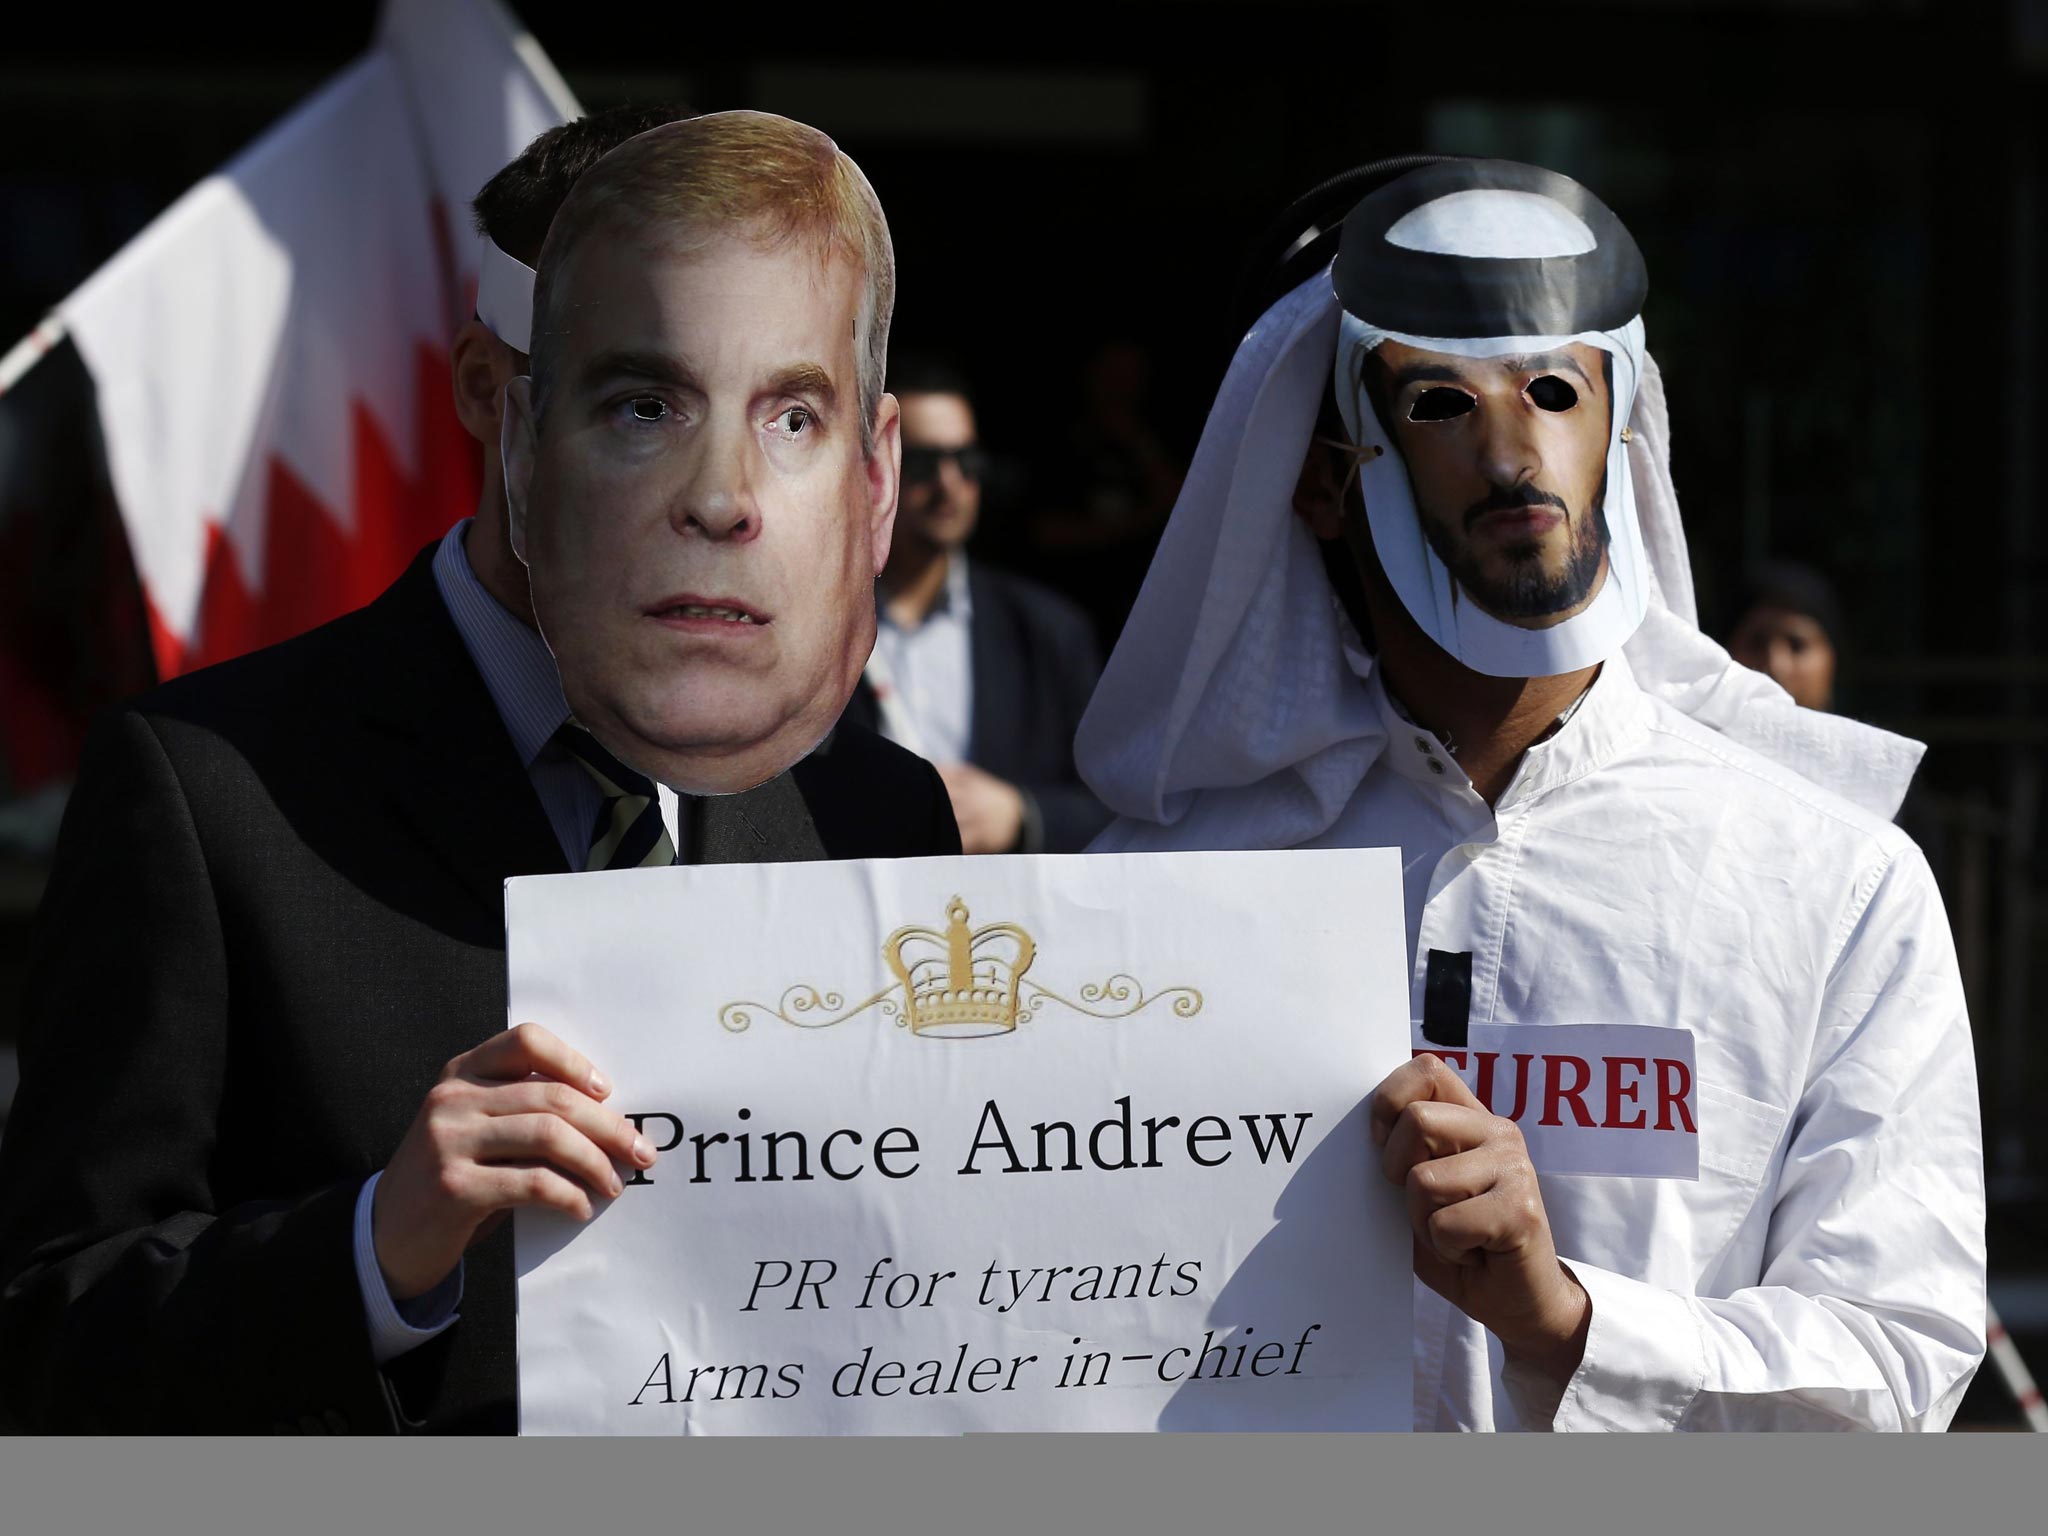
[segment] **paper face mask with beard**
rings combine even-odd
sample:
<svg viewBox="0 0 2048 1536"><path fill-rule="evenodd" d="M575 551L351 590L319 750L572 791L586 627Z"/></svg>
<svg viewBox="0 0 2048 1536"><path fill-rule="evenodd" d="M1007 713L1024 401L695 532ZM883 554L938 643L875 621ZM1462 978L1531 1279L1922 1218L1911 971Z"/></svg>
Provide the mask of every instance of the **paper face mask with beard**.
<svg viewBox="0 0 2048 1536"><path fill-rule="evenodd" d="M1509 161L1452 161L1421 167L1372 192L1346 217L1331 278L1343 310L1335 362L1335 396L1360 464L1358 476L1375 549L1397 596L1427 634L1462 663L1493 676L1547 676L1589 666L1616 651L1642 620L1649 590L1622 434L1642 371L1644 272L1639 251L1615 217L1576 182Z"/></svg>

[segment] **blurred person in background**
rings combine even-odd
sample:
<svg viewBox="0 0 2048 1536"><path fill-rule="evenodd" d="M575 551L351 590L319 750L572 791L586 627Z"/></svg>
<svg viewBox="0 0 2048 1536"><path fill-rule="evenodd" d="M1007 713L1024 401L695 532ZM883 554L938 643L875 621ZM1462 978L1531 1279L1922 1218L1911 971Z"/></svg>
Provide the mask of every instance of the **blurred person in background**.
<svg viewBox="0 0 2048 1536"><path fill-rule="evenodd" d="M1104 641L1112 641L1125 620L1181 485L1183 470L1163 444L1150 422L1151 360L1143 348L1131 340L1113 339L1094 349L1083 369L1081 387L1084 413L1069 431L1059 482L1051 488L1047 505L1032 519L1031 538L1044 576L1072 595L1090 615Z"/></svg>
<svg viewBox="0 0 2048 1536"><path fill-rule="evenodd" d="M1794 561L1769 559L1751 569L1732 606L1726 647L1738 663L1773 678L1800 707L1835 713L1838 675L1844 662L1853 660L1844 610L1833 583L1817 567ZM1959 893L1951 889L1957 873L1950 862L1956 846L1948 820L1957 812L1918 779L1908 790L1893 820L1920 847L1944 892L1952 902Z"/></svg>
<svg viewBox="0 0 2048 1536"><path fill-rule="evenodd" d="M988 464L965 376L938 358L909 358L891 371L891 386L900 403L904 467L893 544L878 589L880 619L875 652L848 715L936 763L950 795L966 853L1077 852L1108 822L1108 813L1080 780L1072 753L1073 735L1101 672L1090 620L1072 601L965 554L981 518Z"/></svg>
<svg viewBox="0 0 2048 1536"><path fill-rule="evenodd" d="M1814 567L1790 561L1769 561L1752 571L1736 604L1727 642L1731 655L1743 665L1772 677L1802 707L1823 711L1833 709L1839 642L1844 635L1841 606L1832 584Z"/></svg>

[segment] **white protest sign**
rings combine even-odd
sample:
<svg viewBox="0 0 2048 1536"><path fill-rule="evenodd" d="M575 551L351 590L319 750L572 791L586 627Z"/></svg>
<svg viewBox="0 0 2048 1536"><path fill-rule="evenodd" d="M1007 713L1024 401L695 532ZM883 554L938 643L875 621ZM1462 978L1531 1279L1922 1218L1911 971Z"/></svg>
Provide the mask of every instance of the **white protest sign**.
<svg viewBox="0 0 2048 1536"><path fill-rule="evenodd" d="M545 1211L518 1213L520 1419L523 1433L952 1433L972 1430L1406 1429L1412 1413L1412 1285L1403 1195L1381 1178L1365 1121L1370 1090L1409 1053L1399 860L1385 849L702 866L518 879L507 883L510 1017L543 1023L598 1063L662 1157L585 1226Z"/></svg>

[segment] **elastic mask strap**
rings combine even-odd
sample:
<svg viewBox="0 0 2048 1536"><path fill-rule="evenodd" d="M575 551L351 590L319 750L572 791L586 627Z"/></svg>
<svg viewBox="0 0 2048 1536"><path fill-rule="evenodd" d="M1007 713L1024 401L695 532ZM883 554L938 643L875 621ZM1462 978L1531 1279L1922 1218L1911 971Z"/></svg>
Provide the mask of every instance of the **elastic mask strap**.
<svg viewBox="0 0 2048 1536"><path fill-rule="evenodd" d="M1346 504L1350 488L1360 475L1364 466L1380 457L1386 450L1380 445L1358 446L1347 441L1319 436L1312 437L1313 442L1330 448L1344 455L1350 463L1339 492L1340 508Z"/></svg>

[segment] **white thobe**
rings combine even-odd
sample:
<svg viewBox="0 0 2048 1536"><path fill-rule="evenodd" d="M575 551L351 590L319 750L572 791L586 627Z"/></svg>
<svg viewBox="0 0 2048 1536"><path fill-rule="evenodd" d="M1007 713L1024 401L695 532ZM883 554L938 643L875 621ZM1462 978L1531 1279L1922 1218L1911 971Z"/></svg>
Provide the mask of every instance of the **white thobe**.
<svg viewBox="0 0 2048 1536"><path fill-rule="evenodd" d="M1470 952L1472 1024L1652 1024L1690 1029L1697 1057L1698 1180L1544 1175L1539 1182L1558 1251L1592 1299L1584 1360L1563 1390L1504 1368L1499 1340L1417 1284L1414 1422L1423 1429L1944 1428L1984 1350L1984 1189L1972 1044L1951 936L1926 860L1904 834L1645 695L1617 655L1558 734L1532 748L1491 810L1438 739L1402 718L1371 677L1390 740L1336 824L1311 846L1399 846L1403 860L1414 1019L1420 1020L1427 951Z"/></svg>

